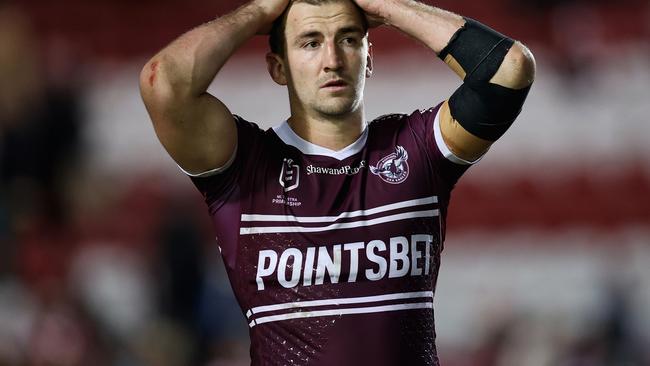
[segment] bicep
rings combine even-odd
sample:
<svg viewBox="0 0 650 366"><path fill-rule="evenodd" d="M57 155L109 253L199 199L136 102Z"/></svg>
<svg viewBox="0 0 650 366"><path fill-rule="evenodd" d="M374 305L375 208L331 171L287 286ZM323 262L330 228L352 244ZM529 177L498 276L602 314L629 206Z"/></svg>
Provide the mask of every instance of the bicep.
<svg viewBox="0 0 650 366"><path fill-rule="evenodd" d="M475 161L481 157L489 148L493 142L479 138L469 132L456 120L452 116L449 108L448 101L445 101L440 108L440 114L439 118L440 126L440 130L445 144L453 154L462 159L468 161Z"/></svg>
<svg viewBox="0 0 650 366"><path fill-rule="evenodd" d="M193 103L184 108L191 109L174 120L154 123L158 138L173 159L187 172L197 174L224 166L231 158L236 148L237 142L237 131L234 119L231 113L223 103L208 93L204 93Z"/></svg>
<svg viewBox="0 0 650 366"><path fill-rule="evenodd" d="M145 79L145 84L141 83L141 93L150 116L157 136L163 146L176 163L188 173L199 173L218 168L224 166L235 152L237 141L237 130L233 116L226 106L219 100L207 92L197 96L183 96L175 95L162 83L158 83L155 91Z"/></svg>

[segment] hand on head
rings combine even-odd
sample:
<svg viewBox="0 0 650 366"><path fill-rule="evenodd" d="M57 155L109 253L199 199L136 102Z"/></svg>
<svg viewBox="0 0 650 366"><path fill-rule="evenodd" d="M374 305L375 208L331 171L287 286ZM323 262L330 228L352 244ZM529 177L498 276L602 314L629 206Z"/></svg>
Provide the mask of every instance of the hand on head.
<svg viewBox="0 0 650 366"><path fill-rule="evenodd" d="M269 34L273 23L276 19L282 15L284 11L287 7L291 0L253 0L252 3L258 6L264 14L265 20L264 24L260 28L257 33L261 35L265 35Z"/></svg>
<svg viewBox="0 0 650 366"><path fill-rule="evenodd" d="M373 28L377 27L386 23L383 10L384 0L353 0L363 11L366 17L368 24L369 28Z"/></svg>

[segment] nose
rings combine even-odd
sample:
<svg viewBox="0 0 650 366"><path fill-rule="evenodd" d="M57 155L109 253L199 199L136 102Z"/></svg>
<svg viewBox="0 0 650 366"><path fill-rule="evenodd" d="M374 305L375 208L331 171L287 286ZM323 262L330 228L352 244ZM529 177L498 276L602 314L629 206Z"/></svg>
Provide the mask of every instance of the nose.
<svg viewBox="0 0 650 366"><path fill-rule="evenodd" d="M325 72L339 70L343 65L343 60L340 54L341 50L337 46L336 42L332 41L328 41L325 48L324 53L323 67Z"/></svg>

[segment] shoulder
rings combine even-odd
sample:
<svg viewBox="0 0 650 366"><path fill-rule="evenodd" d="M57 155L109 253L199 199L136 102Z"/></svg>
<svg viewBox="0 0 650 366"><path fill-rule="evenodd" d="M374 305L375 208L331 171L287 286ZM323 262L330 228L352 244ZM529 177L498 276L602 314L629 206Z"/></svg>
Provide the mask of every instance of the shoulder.
<svg viewBox="0 0 650 366"><path fill-rule="evenodd" d="M263 141L273 141L273 128L269 128L263 129L258 123L247 120L240 116L233 113L233 115L238 131L238 143L241 145L255 145Z"/></svg>
<svg viewBox="0 0 650 366"><path fill-rule="evenodd" d="M408 114L394 113L380 116L376 118L369 122L367 127L370 134L375 135L386 136L399 130L406 120L408 116Z"/></svg>
<svg viewBox="0 0 650 366"><path fill-rule="evenodd" d="M236 114L233 114L233 117L237 125L238 129L246 129L251 131L252 132L263 132L263 131L259 126L257 123L249 121L240 116Z"/></svg>
<svg viewBox="0 0 650 366"><path fill-rule="evenodd" d="M395 123L399 123L405 119L409 115L398 113L388 114L382 115L369 122L368 127L383 127Z"/></svg>
<svg viewBox="0 0 650 366"><path fill-rule="evenodd" d="M409 114L401 113L395 113L382 115L369 122L368 126L374 129L399 128L404 126L405 124L409 125L421 123L433 122L434 119L442 103L427 109L421 109L415 110Z"/></svg>

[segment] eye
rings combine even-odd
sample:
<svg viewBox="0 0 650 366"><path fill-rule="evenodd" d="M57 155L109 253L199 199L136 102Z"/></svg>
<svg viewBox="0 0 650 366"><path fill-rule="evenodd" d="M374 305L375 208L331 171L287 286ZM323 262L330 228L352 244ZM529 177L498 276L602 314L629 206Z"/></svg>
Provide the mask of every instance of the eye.
<svg viewBox="0 0 650 366"><path fill-rule="evenodd" d="M303 47L306 48L310 49L314 49L318 47L319 46L319 42L317 41L310 41L306 43L305 43Z"/></svg>
<svg viewBox="0 0 650 366"><path fill-rule="evenodd" d="M357 44L357 40L355 38L351 37L347 37L342 40L343 44L351 46L353 46Z"/></svg>

